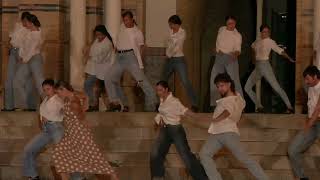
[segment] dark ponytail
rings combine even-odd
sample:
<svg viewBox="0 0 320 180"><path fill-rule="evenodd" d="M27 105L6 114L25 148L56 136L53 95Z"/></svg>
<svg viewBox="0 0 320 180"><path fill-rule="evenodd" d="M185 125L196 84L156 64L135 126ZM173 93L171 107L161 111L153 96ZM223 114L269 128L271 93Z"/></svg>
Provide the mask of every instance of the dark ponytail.
<svg viewBox="0 0 320 180"><path fill-rule="evenodd" d="M113 46L114 48L114 45L113 40L111 36L104 25L97 25L94 30L94 32L99 32L103 34L109 39Z"/></svg>

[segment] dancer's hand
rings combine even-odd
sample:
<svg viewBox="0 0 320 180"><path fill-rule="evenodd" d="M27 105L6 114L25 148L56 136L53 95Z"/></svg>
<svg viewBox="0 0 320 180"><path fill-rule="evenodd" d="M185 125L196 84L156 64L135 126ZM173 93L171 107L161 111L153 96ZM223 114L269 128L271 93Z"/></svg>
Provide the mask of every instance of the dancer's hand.
<svg viewBox="0 0 320 180"><path fill-rule="evenodd" d="M293 59L291 58L287 59L289 60L289 62L293 63L297 62Z"/></svg>
<svg viewBox="0 0 320 180"><path fill-rule="evenodd" d="M313 125L313 122L310 121L310 119L308 119L305 121L304 128L304 132L307 133Z"/></svg>

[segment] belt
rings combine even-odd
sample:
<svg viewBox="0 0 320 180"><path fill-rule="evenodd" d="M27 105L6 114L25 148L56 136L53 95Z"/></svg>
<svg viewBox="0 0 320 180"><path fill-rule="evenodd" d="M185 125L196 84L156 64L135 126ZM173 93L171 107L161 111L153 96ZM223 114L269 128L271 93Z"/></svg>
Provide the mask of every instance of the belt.
<svg viewBox="0 0 320 180"><path fill-rule="evenodd" d="M121 53L125 53L133 51L133 49L128 49L130 50L119 50L116 52Z"/></svg>

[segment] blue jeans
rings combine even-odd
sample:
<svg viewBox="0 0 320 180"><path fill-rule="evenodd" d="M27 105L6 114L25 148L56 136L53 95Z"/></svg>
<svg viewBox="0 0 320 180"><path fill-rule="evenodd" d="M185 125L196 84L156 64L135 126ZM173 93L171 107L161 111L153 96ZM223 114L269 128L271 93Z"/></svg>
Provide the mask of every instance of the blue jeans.
<svg viewBox="0 0 320 180"><path fill-rule="evenodd" d="M251 99L259 109L263 107L260 101L259 100L258 102L259 98L257 98L255 93L252 89L255 85L257 81L262 79L262 77L264 77L274 90L277 94L278 93L286 105L288 109L292 109L292 107L288 97L284 90L281 88L276 78L272 68L269 61L256 61L256 66L254 70L249 77L247 81L245 86L245 90Z"/></svg>
<svg viewBox="0 0 320 180"><path fill-rule="evenodd" d="M52 143L56 144L63 138L64 134L64 128L62 123L58 122L47 122L43 125L43 129L40 134L39 134L32 139L25 147L23 153L23 175L27 177L34 177L38 176L38 173L36 169L36 158L37 156L44 147ZM72 177L72 180L81 180L82 178L80 174L78 173L73 173L71 177Z"/></svg>
<svg viewBox="0 0 320 180"><path fill-rule="evenodd" d="M212 69L210 81L210 89L211 103L210 101L211 106L216 106L216 100L220 99L220 95L218 92L215 84L214 81L217 75L221 73L227 73L235 83L235 88L238 93L243 97L243 93L240 81L239 72L239 65L238 60L233 60L231 56L227 54L217 54L216 57L214 65Z"/></svg>
<svg viewBox="0 0 320 180"><path fill-rule="evenodd" d="M97 79L98 80L95 75L93 75L87 74L87 76L85 80L84 87L84 89L87 95L88 95L89 101L89 105L92 106L97 106L98 104L97 99L99 99L95 96L93 88L96 83Z"/></svg>
<svg viewBox="0 0 320 180"><path fill-rule="evenodd" d="M222 180L222 178L218 171L215 163L212 158L224 145L231 153L248 169L257 180L265 180L269 179L262 169L259 164L250 158L246 152L245 152L240 144L240 138L238 134L231 132L227 133L217 134L215 135L211 134L205 144L202 148L200 152L200 159L209 178L209 180Z"/></svg>
<svg viewBox="0 0 320 180"><path fill-rule="evenodd" d="M166 125L166 127L162 127L158 136L152 148L150 156L150 160L151 174L152 178L160 178L164 177L165 173L165 169L164 164L165 158L168 153L171 144L175 145L176 149L184 163L194 180L206 180L208 179L204 170L198 159L196 159L195 155L192 153L187 141L185 131L182 125Z"/></svg>
<svg viewBox="0 0 320 180"><path fill-rule="evenodd" d="M18 48L11 48L10 50L8 64L7 71L7 75L5 83L4 96L4 108L8 110L11 110L15 108L15 98L19 98L14 96L14 89L13 84L14 78L16 74L17 69L21 66L18 63L19 57L18 52ZM23 92L27 94L27 108L30 109L36 109L36 105L35 98L33 92L33 84L31 76L29 73L27 81L25 88L25 92Z"/></svg>
<svg viewBox="0 0 320 180"><path fill-rule="evenodd" d="M26 108L26 105L27 95L25 92L25 87L27 86L28 80L30 78L29 74L31 74L36 86L36 88L38 92L41 97L43 96L42 88L42 84L44 80L43 69L43 60L41 54L37 54L32 57L28 63L26 63L20 64L15 76L13 84L14 88L14 97L19 97L21 98L21 102L20 102L15 99L15 103L16 107Z"/></svg>
<svg viewBox="0 0 320 180"><path fill-rule="evenodd" d="M117 53L117 55L116 60L111 69L111 72L109 73L109 77L107 77L105 82L109 98L111 102L120 102L123 98L119 95L124 95L123 91L120 86L120 82L122 75L124 71L128 71L139 84L139 85L142 89L145 95L145 110L148 111L155 111L156 107L157 98L153 87L145 75L142 69L139 68L138 62L136 57L133 51L129 51L131 52L121 53Z"/></svg>
<svg viewBox="0 0 320 180"><path fill-rule="evenodd" d="M302 166L303 166L303 154L319 137L320 139L320 122L318 121L307 133L303 131L301 131L298 133L290 144L288 148L288 154L291 166L295 175L299 178L306 178L304 170Z"/></svg>
<svg viewBox="0 0 320 180"><path fill-rule="evenodd" d="M193 106L197 106L197 99L190 81L188 77L187 68L187 66L185 62L184 57L172 57L171 59L170 57L167 63L164 67L164 70L162 79L166 81L168 81L170 77L170 76L175 70L179 75L181 80L184 87L185 88Z"/></svg>

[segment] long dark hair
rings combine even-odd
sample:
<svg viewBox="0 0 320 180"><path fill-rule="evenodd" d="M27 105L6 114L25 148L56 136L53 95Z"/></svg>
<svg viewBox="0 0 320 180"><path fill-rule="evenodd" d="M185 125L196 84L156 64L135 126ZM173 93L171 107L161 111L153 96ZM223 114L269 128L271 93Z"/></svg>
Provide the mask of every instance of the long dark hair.
<svg viewBox="0 0 320 180"><path fill-rule="evenodd" d="M41 24L37 17L38 16L36 16L32 14L28 15L27 14L26 19L30 22L35 26L38 27L41 27Z"/></svg>
<svg viewBox="0 0 320 180"><path fill-rule="evenodd" d="M220 83L221 82L225 83L229 83L231 84L230 88L233 93L237 92L235 90L235 84L233 80L231 78L227 73L220 73L222 74L218 74L215 79L214 82L216 84Z"/></svg>
<svg viewBox="0 0 320 180"><path fill-rule="evenodd" d="M97 25L94 30L94 32L99 32L105 35L111 42L114 48L114 45L113 40L111 36L104 25Z"/></svg>
<svg viewBox="0 0 320 180"><path fill-rule="evenodd" d="M68 89L67 90L72 92L75 90L73 88L68 82L60 80L61 81L59 81L55 84L55 88L57 89L62 88Z"/></svg>

